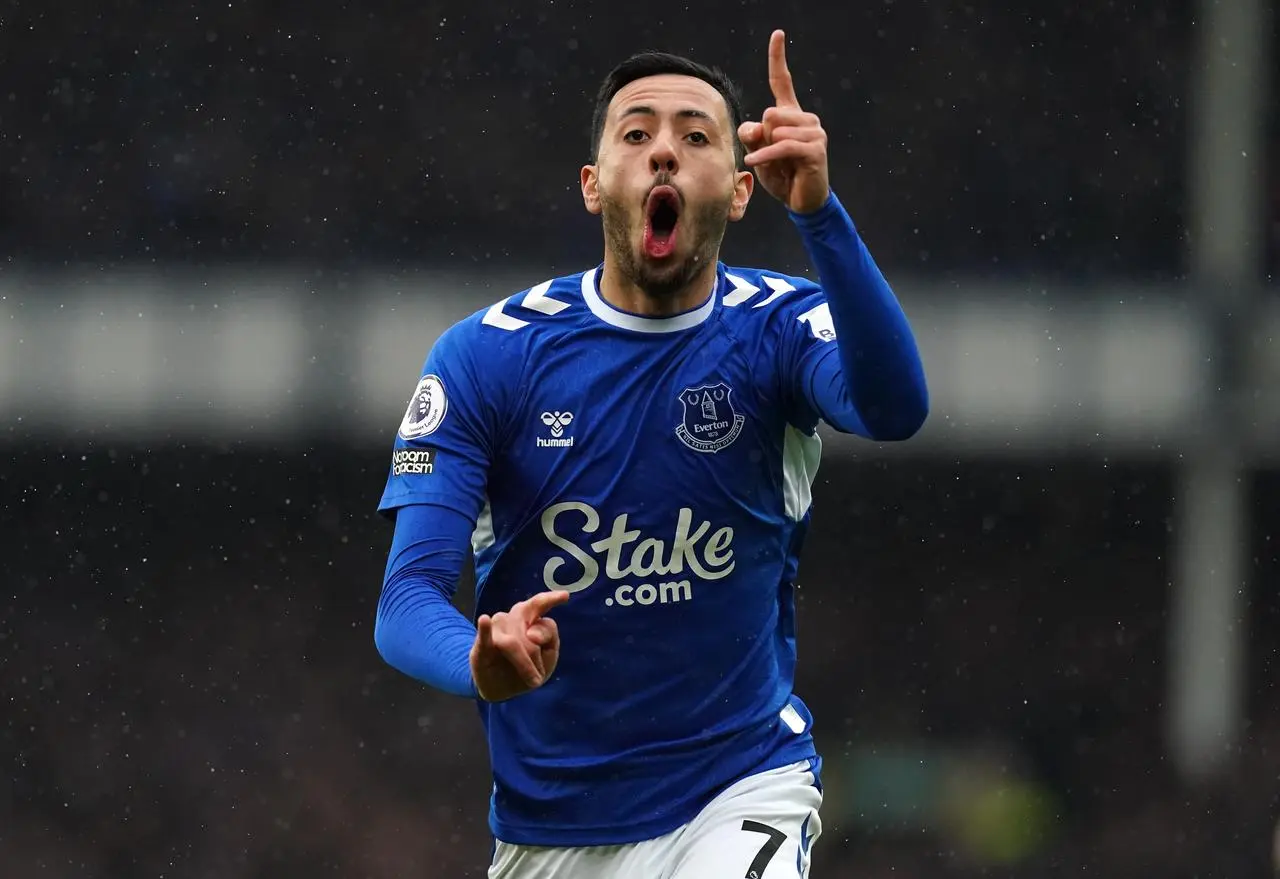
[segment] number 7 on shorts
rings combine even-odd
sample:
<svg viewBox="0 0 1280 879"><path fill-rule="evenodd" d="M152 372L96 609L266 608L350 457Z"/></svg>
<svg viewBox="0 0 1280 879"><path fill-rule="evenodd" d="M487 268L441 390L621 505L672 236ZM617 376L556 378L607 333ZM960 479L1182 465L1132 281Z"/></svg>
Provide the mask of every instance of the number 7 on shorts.
<svg viewBox="0 0 1280 879"><path fill-rule="evenodd" d="M744 820L742 830L749 832L764 834L768 837L748 868L745 879L761 879L767 866L779 849L787 837L784 833L768 825L751 820Z"/></svg>

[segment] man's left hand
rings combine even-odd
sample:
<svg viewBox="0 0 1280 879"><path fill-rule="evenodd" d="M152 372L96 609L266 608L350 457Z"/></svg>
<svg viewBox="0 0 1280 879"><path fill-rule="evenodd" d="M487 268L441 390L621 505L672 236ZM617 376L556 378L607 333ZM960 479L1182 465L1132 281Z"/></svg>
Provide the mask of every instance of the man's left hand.
<svg viewBox="0 0 1280 879"><path fill-rule="evenodd" d="M764 111L760 122L744 122L739 129L739 137L748 151L745 160L763 187L796 214L814 213L825 204L830 193L827 154L827 136L817 116L801 109L785 57L785 33L776 29L771 35L768 52L769 83L776 103Z"/></svg>

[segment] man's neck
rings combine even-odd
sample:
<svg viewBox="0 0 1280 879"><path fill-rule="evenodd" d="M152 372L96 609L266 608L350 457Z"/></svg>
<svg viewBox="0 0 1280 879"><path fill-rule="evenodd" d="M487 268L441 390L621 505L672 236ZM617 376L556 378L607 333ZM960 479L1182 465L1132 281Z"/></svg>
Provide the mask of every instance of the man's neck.
<svg viewBox="0 0 1280 879"><path fill-rule="evenodd" d="M716 281L717 261L711 260L681 289L671 295L658 298L653 297L625 276L611 255L606 253L599 282L600 295L610 305L622 311L646 317L666 317L690 311L702 305L712 293Z"/></svg>

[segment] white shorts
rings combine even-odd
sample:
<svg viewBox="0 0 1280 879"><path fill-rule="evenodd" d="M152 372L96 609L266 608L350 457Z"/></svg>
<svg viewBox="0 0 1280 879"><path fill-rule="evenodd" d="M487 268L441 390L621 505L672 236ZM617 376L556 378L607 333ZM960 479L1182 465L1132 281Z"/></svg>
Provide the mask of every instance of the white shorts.
<svg viewBox="0 0 1280 879"><path fill-rule="evenodd" d="M488 879L784 879L808 879L812 845L821 832L819 813L822 797L807 761L747 777L726 789L687 824L663 836L633 844L579 847L536 847L497 842Z"/></svg>

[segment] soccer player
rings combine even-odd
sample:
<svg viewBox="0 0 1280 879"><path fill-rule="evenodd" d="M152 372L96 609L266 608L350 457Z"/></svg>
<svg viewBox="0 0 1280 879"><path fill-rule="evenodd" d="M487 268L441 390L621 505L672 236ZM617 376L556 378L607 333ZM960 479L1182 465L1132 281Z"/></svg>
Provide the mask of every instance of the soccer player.
<svg viewBox="0 0 1280 879"><path fill-rule="evenodd" d="M770 37L767 72L775 102L758 121L744 121L735 88L721 71L658 52L633 56L611 71L600 89L594 115L592 161L579 174L585 207L603 220L604 262L587 271L538 283L450 327L432 347L394 443L381 511L394 517L394 532L375 627L375 643L386 662L413 678L476 703L487 735L492 769L492 879L686 879L807 876L822 796L810 711L792 691L796 654L794 588L820 450L817 423L879 441L905 440L920 429L929 407L922 365L908 321L828 181L827 138L818 118L799 106L779 30ZM812 261L817 280L721 264L718 251L728 222L741 219L757 182L783 204ZM477 584L475 624L450 603L468 551L474 551Z"/></svg>

